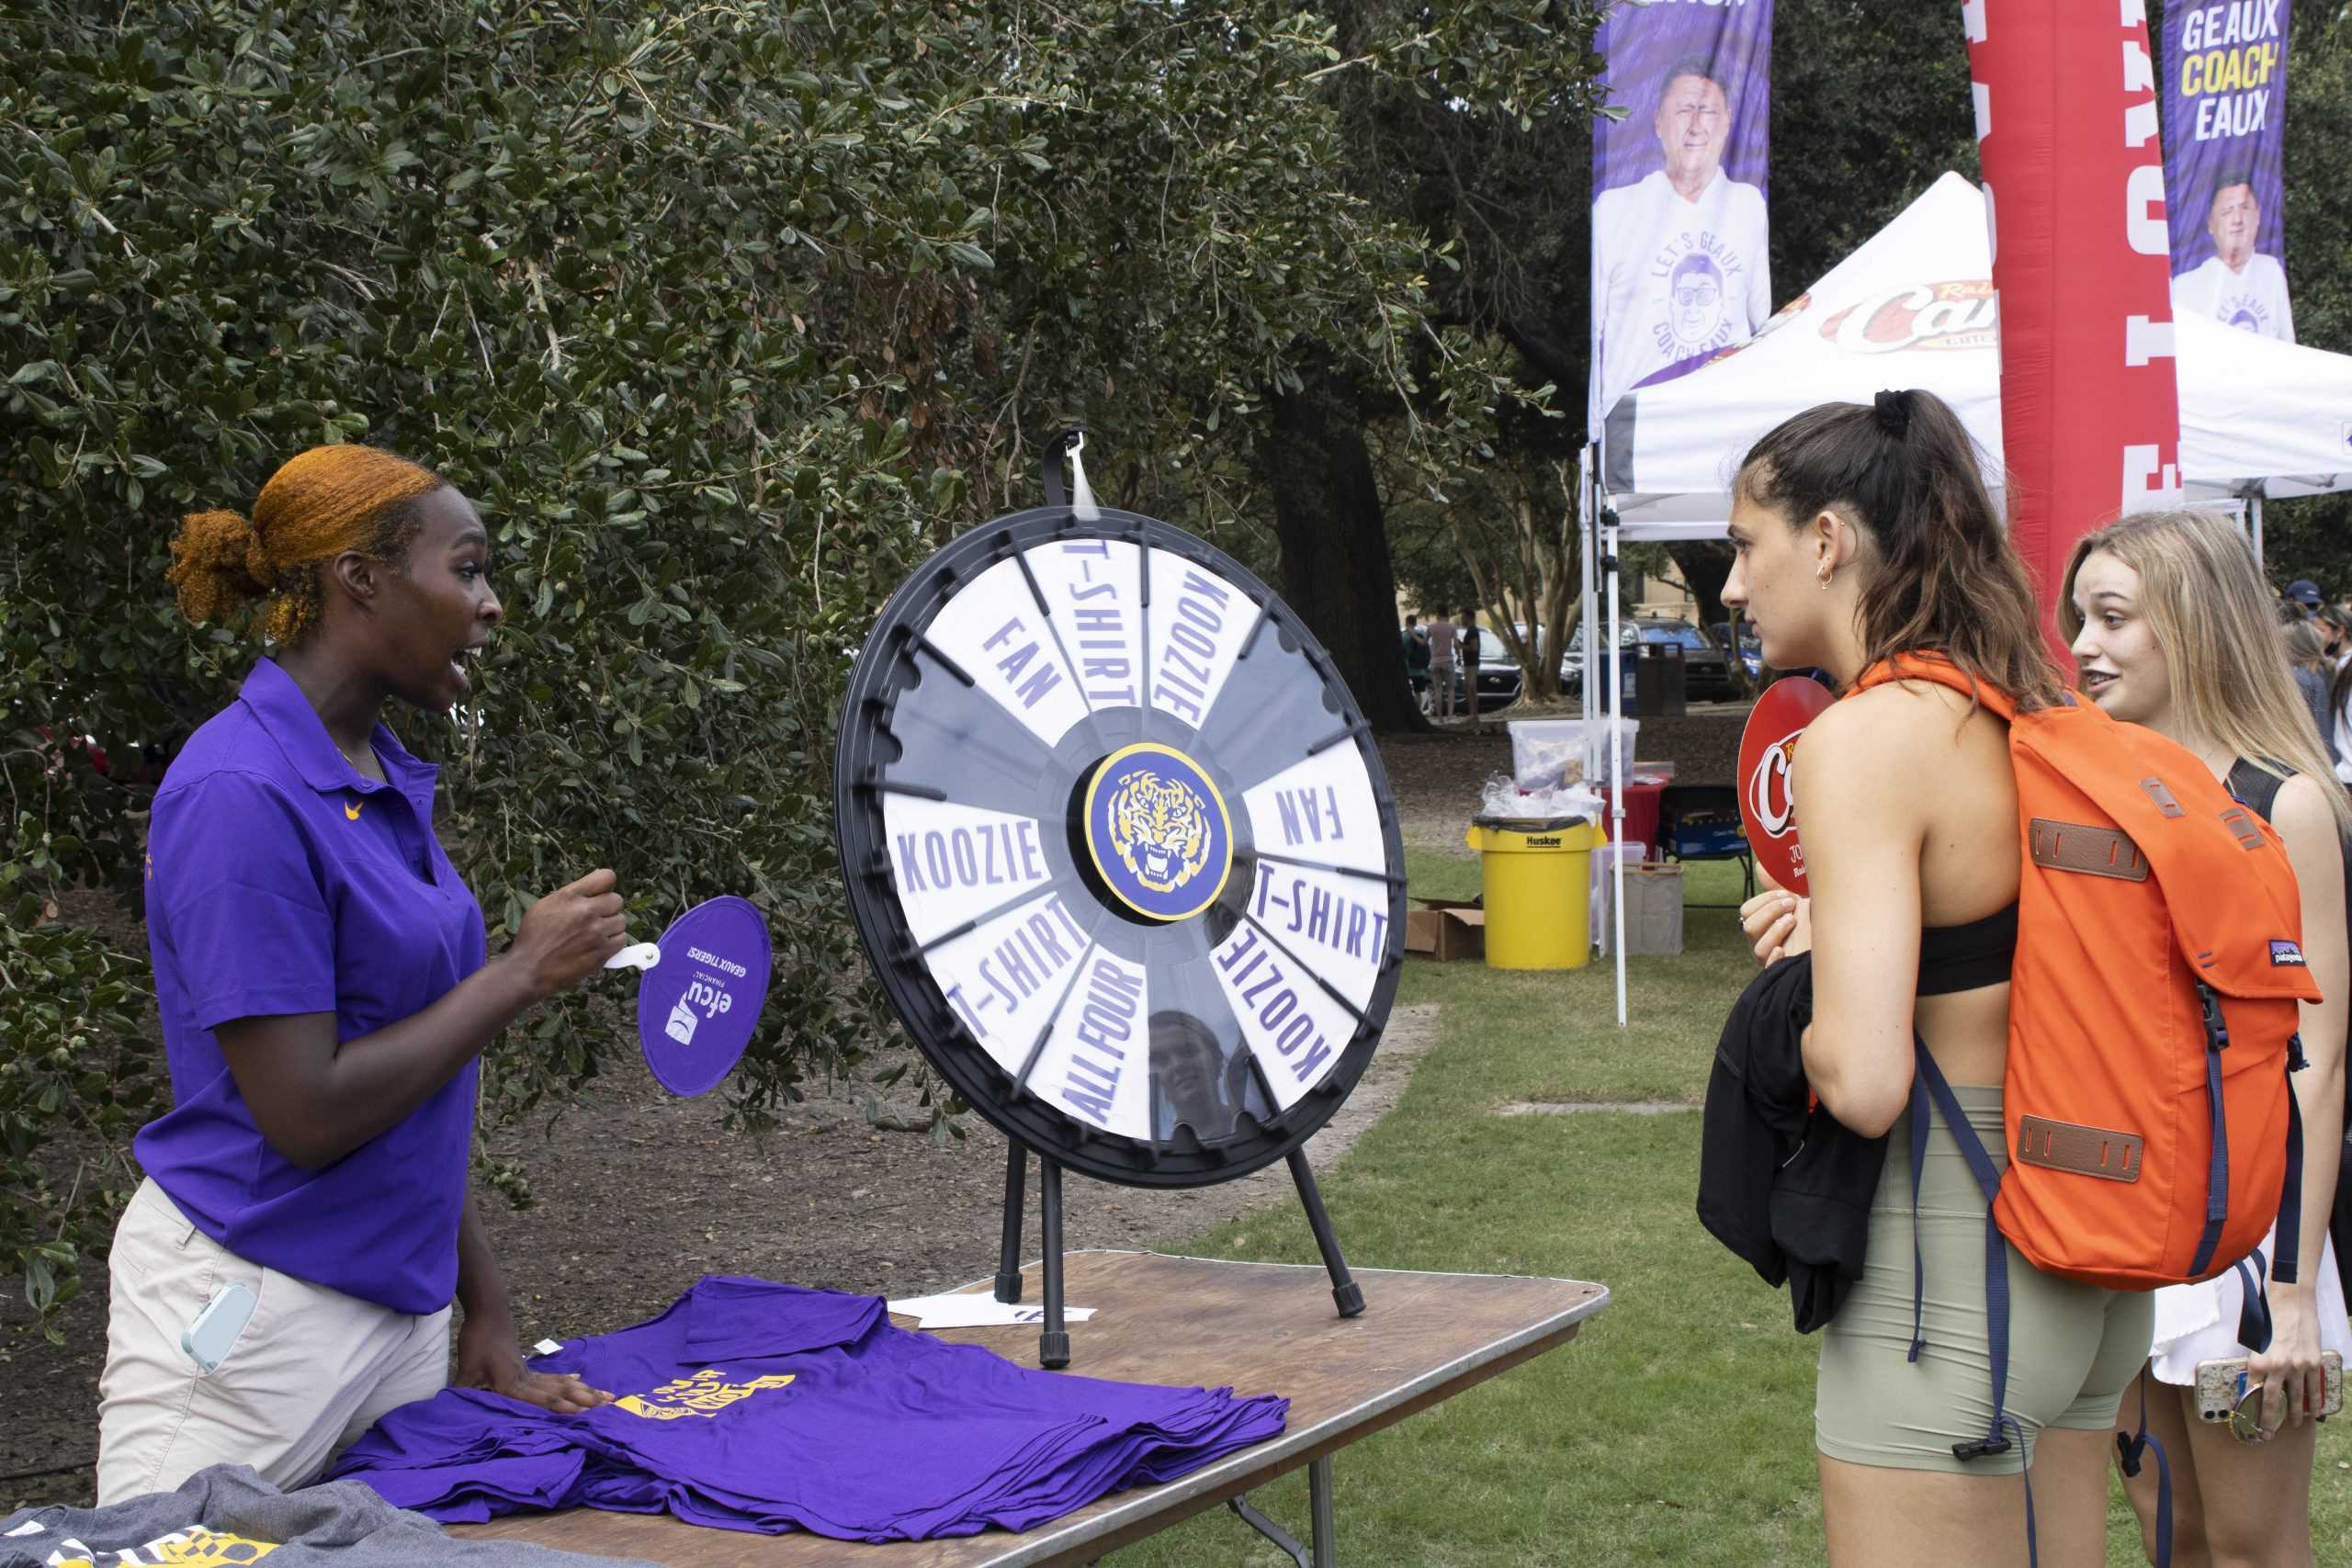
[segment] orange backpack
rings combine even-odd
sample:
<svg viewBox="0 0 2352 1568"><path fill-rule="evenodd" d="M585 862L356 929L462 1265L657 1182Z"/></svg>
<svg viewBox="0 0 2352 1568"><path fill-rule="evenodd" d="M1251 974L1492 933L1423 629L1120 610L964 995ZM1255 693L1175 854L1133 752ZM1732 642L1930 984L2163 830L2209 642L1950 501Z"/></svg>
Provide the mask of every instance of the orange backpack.
<svg viewBox="0 0 2352 1568"><path fill-rule="evenodd" d="M2025 713L1938 655L1905 655L1865 672L1854 691L1910 678L1973 693L1986 709L2009 721L2022 860L2003 1104L2009 1168L1996 1172L1923 1043L1917 1043L1911 1138L1917 1173L1930 1103L1952 1131L1988 1199L1988 1259L2001 1258L1995 1226L2039 1270L2113 1289L2140 1290L2210 1279L2251 1258L2248 1303L2259 1301L2264 1233L2278 1224L2276 1280L2294 1280L2301 1204L2301 1129L2288 1075L2302 1066L2296 1004L2319 999L2302 955L2299 887L2276 831L2232 796L2195 754L2149 728L2116 721L2072 690L2061 705ZM2006 1267L1986 1281L1993 1333L1995 1421L1987 1438L1953 1445L1963 1460L2005 1450ZM2267 1312L2242 1321L2267 1342Z"/></svg>

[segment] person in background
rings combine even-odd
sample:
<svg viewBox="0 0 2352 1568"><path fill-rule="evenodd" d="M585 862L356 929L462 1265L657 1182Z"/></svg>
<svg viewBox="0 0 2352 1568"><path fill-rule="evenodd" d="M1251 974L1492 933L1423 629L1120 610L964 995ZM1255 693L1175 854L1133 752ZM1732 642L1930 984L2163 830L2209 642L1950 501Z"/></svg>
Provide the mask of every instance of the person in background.
<svg viewBox="0 0 2352 1568"><path fill-rule="evenodd" d="M2267 1282L2274 1337L2259 1354L2236 1340L2243 1288L2234 1269L2209 1282L2157 1290L2148 1378L2141 1386L2148 1429L2171 1458L2175 1562L2306 1568L2314 1562L2309 1517L2316 1425L2305 1416L2322 1392L2323 1351L2352 1352L2339 1265L2330 1235L2344 1130L2347 972L2345 839L2352 807L2332 784L2297 692L2265 643L2267 604L2249 544L2225 516L2179 510L2130 516L2083 538L2075 548L2060 593L2060 617L2079 664L2080 689L2112 717L2154 728L2197 754L2230 792L2276 828L2292 863L2301 897L2301 950L2324 1000L2301 1005L2300 1033L2308 1066L2290 1078L2303 1124L2302 1213L2296 1282ZM2261 1441L2241 1444L2226 1426L2199 1420L2193 1383L2199 1362L2246 1356L2249 1381L2265 1388ZM2154 1561L2157 1467L2146 1463L2126 1484ZM2277 1257L2275 1231L2258 1255Z"/></svg>
<svg viewBox="0 0 2352 1568"><path fill-rule="evenodd" d="M328 446L289 458L261 490L250 519L228 510L187 515L173 543L169 580L190 623L257 623L267 642L237 696L188 739L153 800L145 874L148 937L175 1105L139 1132L134 1149L145 1175L120 1220L109 1258L108 1353L100 1385L96 1502L168 1490L211 1463L243 1463L279 1488L300 1487L393 1406L430 1396L449 1382L453 1300L463 1306L456 1381L562 1414L591 1410L612 1395L525 1366L503 1281L469 1189L480 1052L529 1008L595 974L627 940L613 872L600 869L531 905L505 952L488 957L482 912L434 833L437 771L412 756L380 718L390 704L441 715L469 689L469 666L502 622L487 531L466 496L429 469L365 446Z"/></svg>
<svg viewBox="0 0 2352 1568"><path fill-rule="evenodd" d="M2352 650L2338 661L2330 677L2329 694L2330 727L2327 732L2331 739L2335 758L2335 773L2340 783L2352 786Z"/></svg>
<svg viewBox="0 0 2352 1568"><path fill-rule="evenodd" d="M1477 728L1479 716L1479 701L1478 680L1483 654L1481 646L1483 635L1477 624L1477 610L1466 607L1461 614L1459 635L1459 657L1464 688L1467 716L1474 730Z"/></svg>
<svg viewBox="0 0 2352 1568"><path fill-rule="evenodd" d="M2341 667L2347 658L2352 656L2352 619L2338 605L2324 605L2317 614L2316 621L2321 629L2331 670Z"/></svg>
<svg viewBox="0 0 2352 1568"><path fill-rule="evenodd" d="M1432 716L1451 719L1454 710L1458 638L1447 607L1441 604L1435 611L1428 629L1430 677L1433 697Z"/></svg>
<svg viewBox="0 0 2352 1568"><path fill-rule="evenodd" d="M2335 669L2327 655L2318 621L2302 620L2280 628L2284 652L2298 691L2312 718L2315 735L2319 738L2332 773L2339 755L2335 741L2335 720L2330 685Z"/></svg>
<svg viewBox="0 0 2352 1568"><path fill-rule="evenodd" d="M1419 616L1408 614L1404 622L1402 645L1408 678L1408 685L1426 711L1430 658L1427 633L1419 625Z"/></svg>
<svg viewBox="0 0 2352 1568"><path fill-rule="evenodd" d="M1953 1444L1984 1432L1993 1354L1985 1294L1986 1203L1952 1133L1939 1116L1927 1129L1915 1210L1908 1122L1917 1040L1925 1043L1996 1165L2008 1148L2002 1111L2021 866L2016 778L2004 722L1960 690L1900 680L1858 692L1814 718L1792 763L1811 897L1767 891L1742 907L1743 930L1764 963L1810 953L1812 1003L1801 1043L1804 1078L1835 1120L1864 1139L1892 1133L1870 1215L1864 1270L1823 1333L1814 1421L1826 1538L1832 1568L2013 1563L2027 1520L2019 1471L2029 1466L2041 1563L2072 1567L2104 1562L2109 1464L2119 1400L2147 1359L2151 1298L2043 1275L2008 1247L2008 1411L2022 1430L2010 1451L1963 1461ZM1841 688L1894 655L1939 656L2029 712L2064 701L2027 570L1983 482L1979 457L1956 413L1930 392L1881 391L1872 404L1823 404L1783 422L1749 450L1736 476L1728 530L1736 558L1721 597L1752 622L1772 668L1823 668ZM1925 1255L1931 1354L1912 1356L1915 1258Z"/></svg>
<svg viewBox="0 0 2352 1568"><path fill-rule="evenodd" d="M2290 583L2281 596L2283 601L2292 604L2299 617L2307 618L2318 613L2323 602L2320 592L2314 583L2307 580L2298 580Z"/></svg>

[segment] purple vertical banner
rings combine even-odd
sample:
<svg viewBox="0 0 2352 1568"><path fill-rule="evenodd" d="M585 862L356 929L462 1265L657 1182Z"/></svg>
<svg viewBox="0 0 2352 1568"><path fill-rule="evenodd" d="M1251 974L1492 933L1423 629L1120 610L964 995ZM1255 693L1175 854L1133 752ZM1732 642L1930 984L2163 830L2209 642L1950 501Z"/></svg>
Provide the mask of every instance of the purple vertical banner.
<svg viewBox="0 0 2352 1568"><path fill-rule="evenodd" d="M1606 62L1600 78L1623 119L1596 118L1592 174L1592 344L1589 424L1597 435L1611 407L1630 388L1686 373L1760 330L1771 314L1766 208L1772 0L1654 0L1612 7L1597 34L1594 50Z"/></svg>
<svg viewBox="0 0 2352 1568"><path fill-rule="evenodd" d="M2290 0L2242 0L2233 4L2190 6L2177 1L2165 7L2160 52L2167 201L2176 314L2199 313L2266 336L2290 341L2294 336L2283 262L2282 154Z"/></svg>

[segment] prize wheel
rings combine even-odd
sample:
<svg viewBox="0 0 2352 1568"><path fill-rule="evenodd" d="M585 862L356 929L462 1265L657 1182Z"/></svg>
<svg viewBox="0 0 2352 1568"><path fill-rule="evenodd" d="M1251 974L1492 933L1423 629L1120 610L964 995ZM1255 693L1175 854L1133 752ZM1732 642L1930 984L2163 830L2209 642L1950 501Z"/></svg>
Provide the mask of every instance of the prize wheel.
<svg viewBox="0 0 2352 1568"><path fill-rule="evenodd" d="M1291 1153L1330 1117L1368 1066L1395 996L1406 904L1398 825L1376 748L1326 651L1265 584L1204 541L1152 519L1107 508L1083 523L1066 506L1007 516L961 536L914 572L887 604L854 670L842 713L834 778L838 842L853 917L887 994L922 1053L962 1098L1006 1134L1067 1167L1109 1181L1152 1188L1204 1185L1247 1174Z"/></svg>

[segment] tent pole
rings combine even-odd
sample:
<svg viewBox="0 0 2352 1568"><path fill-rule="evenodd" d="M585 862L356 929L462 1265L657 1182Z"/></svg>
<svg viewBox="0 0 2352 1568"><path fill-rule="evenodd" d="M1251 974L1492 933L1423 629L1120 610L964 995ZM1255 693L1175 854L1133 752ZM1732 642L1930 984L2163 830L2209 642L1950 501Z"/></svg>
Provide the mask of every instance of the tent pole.
<svg viewBox="0 0 2352 1568"><path fill-rule="evenodd" d="M1622 852L1625 818L1625 773L1622 724L1623 654L1618 637L1621 574L1618 561L1619 528L1604 517L1604 569L1607 572L1610 761L1611 829L1610 845L1612 905L1616 1020L1622 1029L1628 1024L1624 910L1624 867Z"/></svg>
<svg viewBox="0 0 2352 1568"><path fill-rule="evenodd" d="M2258 491L2249 496L2248 502L2253 548L2258 570L2263 568L2265 560L2264 521L2264 498Z"/></svg>
<svg viewBox="0 0 2352 1568"><path fill-rule="evenodd" d="M1580 452L1577 527L1579 572L1579 604L1578 625L1581 644L1575 655L1580 716L1589 720L1594 710L1590 676L1594 631L1595 552L1591 527L1597 471L1594 446L1589 441ZM1588 769L1595 760L1587 754Z"/></svg>

